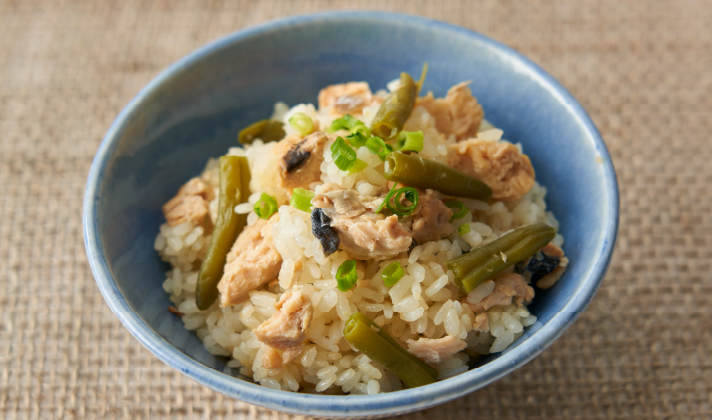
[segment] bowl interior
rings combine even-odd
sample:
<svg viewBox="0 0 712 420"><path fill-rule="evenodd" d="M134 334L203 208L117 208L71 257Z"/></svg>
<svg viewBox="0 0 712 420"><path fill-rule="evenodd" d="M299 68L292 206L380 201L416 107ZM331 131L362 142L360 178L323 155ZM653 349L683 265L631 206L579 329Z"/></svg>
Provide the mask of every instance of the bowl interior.
<svg viewBox="0 0 712 420"><path fill-rule="evenodd" d="M545 342L539 342L523 356L516 355L518 348L578 298L575 309L580 311L592 296L608 262L611 244L611 220L617 217L616 185L608 155L589 120L569 95L539 69L510 50L471 32L421 19L365 13L316 16L269 25L226 38L179 62L149 85L121 115L103 142L90 177L87 200L88 252L110 276L97 275L101 288L115 312L130 311L137 315L131 322L118 313L124 322L144 323L166 341L148 347L158 353L171 346L208 367L221 370L226 360L207 353L194 333L185 330L180 320L165 309L171 304L161 286L168 266L159 259L152 246L163 218L161 207L186 180L200 172L208 158L219 156L236 143L237 131L249 123L270 116L274 102L315 103L319 89L329 84L365 79L375 91L404 71L417 76L424 62L430 63L424 89L442 97L451 85L468 79L490 122L504 130L504 139L521 143L537 172L537 180L548 189L547 203L559 220L570 264L563 278L550 290L538 293L530 309L540 320L503 354L488 357L487 362L507 358L499 368L506 370L524 362L552 342L575 317L568 317ZM474 375L486 365L464 375Z"/></svg>

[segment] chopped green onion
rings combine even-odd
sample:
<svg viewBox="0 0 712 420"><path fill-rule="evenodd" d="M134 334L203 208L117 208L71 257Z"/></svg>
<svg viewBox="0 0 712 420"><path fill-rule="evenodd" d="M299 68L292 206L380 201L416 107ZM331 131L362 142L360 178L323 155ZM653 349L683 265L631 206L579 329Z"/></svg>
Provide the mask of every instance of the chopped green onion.
<svg viewBox="0 0 712 420"><path fill-rule="evenodd" d="M353 132L353 129L359 126L365 126L365 124L361 121L348 114L340 118L333 121L331 125L327 131L333 133L339 130L344 129Z"/></svg>
<svg viewBox="0 0 712 420"><path fill-rule="evenodd" d="M299 112L294 114L289 120L290 125L295 129L302 135L307 135L311 133L314 127L313 121L310 117L303 113Z"/></svg>
<svg viewBox="0 0 712 420"><path fill-rule="evenodd" d="M293 189L292 196L290 200L290 205L295 208L296 208L305 212L310 212L312 207L311 202L312 198L316 195L314 192L298 187Z"/></svg>
<svg viewBox="0 0 712 420"><path fill-rule="evenodd" d="M356 153L346 142L340 135L331 146L332 158L335 164L340 170L349 171L353 173L361 171L367 167L367 164L361 160L356 158Z"/></svg>
<svg viewBox="0 0 712 420"><path fill-rule="evenodd" d="M403 131L399 133L397 137L396 150L403 151L413 151L418 152L422 151L424 138L423 132L420 130L415 132L411 132Z"/></svg>
<svg viewBox="0 0 712 420"><path fill-rule="evenodd" d="M356 260L347 260L338 267L336 274L337 286L340 291L345 292L353 288L357 281L356 264Z"/></svg>
<svg viewBox="0 0 712 420"><path fill-rule="evenodd" d="M356 159L356 152L345 142L343 138L339 136L336 140L331 146L332 158L337 167L341 170L349 170L353 164Z"/></svg>
<svg viewBox="0 0 712 420"><path fill-rule="evenodd" d="M393 196L393 206L389 200L388 205L391 211L399 216L405 216L410 214L414 211L417 206L419 199L419 195L416 189L411 187L405 187L395 191L395 193ZM401 197L404 195L407 200L411 202L411 206L403 206L401 203Z"/></svg>
<svg viewBox="0 0 712 420"><path fill-rule="evenodd" d="M346 135L346 139L350 145L358 149L359 148L366 145L368 137L360 131L355 131L355 132L347 136ZM359 127L365 129L365 127Z"/></svg>
<svg viewBox="0 0 712 420"><path fill-rule="evenodd" d="M404 187L396 190L397 182L392 188L376 211L376 213L380 212L383 208L387 206L389 210L400 217L406 216L412 213L418 205L419 199L419 195L416 189L411 187ZM404 196L411 204L408 206L404 206L401 202L401 198Z"/></svg>
<svg viewBox="0 0 712 420"><path fill-rule="evenodd" d="M466 223L466 224L461 225L458 229L458 234L462 236L470 232L471 230L469 224Z"/></svg>
<svg viewBox="0 0 712 420"><path fill-rule="evenodd" d="M367 163L359 159L356 159L353 164L351 168L348 170L352 173L356 173L364 170L368 165Z"/></svg>
<svg viewBox="0 0 712 420"><path fill-rule="evenodd" d="M278 205L275 198L265 193L262 193L258 202L253 207L255 212L260 218L264 219L268 219L278 210Z"/></svg>
<svg viewBox="0 0 712 420"><path fill-rule="evenodd" d="M388 202L396 189L396 186L399 184L396 182L391 189L384 199L379 207L377 208L376 213L378 213L382 211L388 204Z"/></svg>
<svg viewBox="0 0 712 420"><path fill-rule="evenodd" d="M391 287L395 285L404 275L404 271L402 267L399 262L392 262L385 268L381 275L381 277L387 287Z"/></svg>
<svg viewBox="0 0 712 420"><path fill-rule="evenodd" d="M377 155L383 161L389 153L393 151L393 149L390 145L386 144L384 140L379 137L370 137L366 142L366 146L370 152Z"/></svg>
<svg viewBox="0 0 712 420"><path fill-rule="evenodd" d="M366 139L370 138L372 136L371 133L370 129L364 125L358 125L356 126L350 130L352 134L359 134L365 138Z"/></svg>
<svg viewBox="0 0 712 420"><path fill-rule="evenodd" d="M450 220L460 219L466 215L469 211L469 209L465 207L464 203L460 201L448 201L443 203L449 208L454 209L458 209L458 212L453 211L453 214Z"/></svg>
<svg viewBox="0 0 712 420"><path fill-rule="evenodd" d="M370 130L360 121L349 116L347 116L351 118L347 123L339 125L347 129L352 133L345 137L349 144L350 144L357 149L365 145L367 141L371 136ZM346 128L349 124L351 128Z"/></svg>

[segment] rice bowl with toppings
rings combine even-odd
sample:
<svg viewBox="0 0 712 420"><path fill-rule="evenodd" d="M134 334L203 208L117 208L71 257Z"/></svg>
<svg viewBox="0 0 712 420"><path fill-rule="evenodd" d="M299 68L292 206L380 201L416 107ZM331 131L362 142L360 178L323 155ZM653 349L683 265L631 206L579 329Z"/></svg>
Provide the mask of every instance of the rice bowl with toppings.
<svg viewBox="0 0 712 420"><path fill-rule="evenodd" d="M267 387L286 391L334 394L377 394L448 378L466 372L480 356L503 351L537 320L526 308L536 293L554 285L567 266L557 220L545 205L546 189L536 182L532 165L520 147L503 139L504 133L486 122L483 110L464 82L453 86L445 97L418 96L420 85L405 75L388 85L388 90L372 91L364 81L324 87L316 104L276 105L273 115L239 133L244 146L231 148L223 158L209 161L202 173L189 180L163 208L167 221L156 238L155 248L171 268L163 285L187 329L195 331L209 353L229 357L226 373L240 373ZM422 164L428 174L453 173L440 184L435 175L419 184L422 173L396 180L399 163ZM510 239L528 229L532 232L546 231L543 240L525 254L507 252L525 241ZM354 335L364 325L363 338L388 342L391 354L374 353ZM422 378L405 377L392 362L395 357L422 373ZM233 194L227 194L226 174L237 174ZM476 260L476 255L506 242L509 246ZM402 113L403 96L413 103ZM230 162L238 162L243 166L230 172ZM221 240L223 253L215 252Z"/></svg>

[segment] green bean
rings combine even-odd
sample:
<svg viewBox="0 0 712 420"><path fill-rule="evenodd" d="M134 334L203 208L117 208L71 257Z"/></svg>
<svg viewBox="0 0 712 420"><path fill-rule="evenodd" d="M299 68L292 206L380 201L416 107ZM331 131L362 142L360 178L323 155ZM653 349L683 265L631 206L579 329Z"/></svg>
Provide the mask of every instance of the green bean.
<svg viewBox="0 0 712 420"><path fill-rule="evenodd" d="M210 245L206 257L201 264L196 290L196 305L201 310L206 310L214 303L218 295L217 286L222 276L227 255L239 234L246 224L246 215L239 215L234 212L234 207L238 204L246 202L249 196L250 171L246 157L228 156L222 156L219 161L220 184L218 214Z"/></svg>
<svg viewBox="0 0 712 420"><path fill-rule="evenodd" d="M544 227L551 229L550 227L542 223L534 223L536 224L527 225L507 234L488 244L474 249L469 252L451 260L447 261L448 268L452 270L457 278L461 278L478 266L482 264L493 255L510 248L522 239L535 233Z"/></svg>
<svg viewBox="0 0 712 420"><path fill-rule="evenodd" d="M396 181L412 187L421 188L431 188L449 196L472 198L482 200L488 200L492 194L492 190L481 181L438 162L420 157L416 155L408 155L401 153L395 152L388 155L385 160L384 171L384 176L391 181Z"/></svg>
<svg viewBox="0 0 712 420"><path fill-rule="evenodd" d="M407 387L415 387L434 383L437 378L410 357L406 356L406 351L389 336L390 340L384 337L382 329L364 321L365 316L357 313L348 318L344 330L344 335L348 342L368 357L394 372Z"/></svg>
<svg viewBox="0 0 712 420"><path fill-rule="evenodd" d="M518 229L484 246L478 248L462 256L448 261L447 266L455 273L457 285L468 293L485 281L495 277L509 267L527 259L551 241L556 236L556 231L551 227L543 223L536 223Z"/></svg>
<svg viewBox="0 0 712 420"><path fill-rule="evenodd" d="M372 122L371 129L372 135L379 137L385 140L393 138L401 131L406 121L411 114L418 94L418 86L407 73L401 73L400 80L400 87L389 94L381 105Z"/></svg>
<svg viewBox="0 0 712 420"><path fill-rule="evenodd" d="M281 140L285 135L282 122L270 119L266 119L255 122L239 132L238 139L241 144L248 144L252 143L254 139L259 138L266 142L277 140Z"/></svg>
<svg viewBox="0 0 712 420"><path fill-rule="evenodd" d="M402 347L385 331L373 321L363 314L359 312L354 313L349 319L359 320L365 323L371 327L377 329L377 333L407 357L424 369L432 376L437 379L439 372L427 364L427 363L410 353Z"/></svg>

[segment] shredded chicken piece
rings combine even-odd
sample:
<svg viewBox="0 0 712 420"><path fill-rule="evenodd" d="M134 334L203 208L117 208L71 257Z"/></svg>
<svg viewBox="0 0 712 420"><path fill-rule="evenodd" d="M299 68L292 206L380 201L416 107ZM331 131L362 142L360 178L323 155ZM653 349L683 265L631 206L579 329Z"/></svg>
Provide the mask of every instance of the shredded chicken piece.
<svg viewBox="0 0 712 420"><path fill-rule="evenodd" d="M386 216L370 212L354 218L333 216L331 225L339 234L341 242L341 248L355 258L363 260L372 259L379 260L391 258L409 249L412 242L412 238L409 232L400 224L396 215Z"/></svg>
<svg viewBox="0 0 712 420"><path fill-rule="evenodd" d="M321 90L318 96L318 102L319 110L330 109L331 115L359 114L365 107L375 104L379 104L384 100L380 97L372 95L369 85L365 82L350 82L350 83L331 85Z"/></svg>
<svg viewBox="0 0 712 420"><path fill-rule="evenodd" d="M297 187L308 188L309 184L320 180L321 170L321 165L324 159L323 154L324 146L329 138L324 132L315 132L303 138L299 135L294 135L286 137L275 145L273 150L273 154L280 157L278 170L279 178L278 182L279 186L290 191Z"/></svg>
<svg viewBox="0 0 712 420"><path fill-rule="evenodd" d="M282 368L283 364L282 358L277 351L270 347L267 347L263 354L262 359L263 367L267 369L278 369Z"/></svg>
<svg viewBox="0 0 712 420"><path fill-rule="evenodd" d="M417 100L416 104L424 107L435 119L437 130L446 136L454 135L458 141L463 140L476 135L484 117L484 113L482 107L473 96L468 86L470 82L466 81L458 84L450 88L445 98L434 99L432 92Z"/></svg>
<svg viewBox="0 0 712 420"><path fill-rule="evenodd" d="M448 146L449 151L448 164L452 167L481 180L491 188L493 192L492 198L496 200L515 201L520 198L530 190L534 183L535 172L527 155L521 154L515 145L502 141L491 141L480 139L470 139L453 145Z"/></svg>
<svg viewBox="0 0 712 420"><path fill-rule="evenodd" d="M168 224L172 227L176 226L186 221L190 221L197 225L201 224L208 213L209 204L209 200L212 199L213 192L201 179L196 177L190 180L184 185L180 189L175 197L168 201L163 207L163 211Z"/></svg>
<svg viewBox="0 0 712 420"><path fill-rule="evenodd" d="M466 348L467 344L462 340L454 336L449 335L439 339L431 339L422 337L417 340L407 339L408 352L429 363L440 363Z"/></svg>
<svg viewBox="0 0 712 420"><path fill-rule="evenodd" d="M473 324L473 329L477 331L486 332L490 331L489 330L489 323L487 314L483 312L475 316L475 318Z"/></svg>
<svg viewBox="0 0 712 420"><path fill-rule="evenodd" d="M307 338L307 331L311 322L313 312L311 303L301 290L294 289L283 294L280 299L274 306L277 311L272 316L253 331L258 340L267 345L275 349L282 350L288 350L301 347L303 343Z"/></svg>
<svg viewBox="0 0 712 420"><path fill-rule="evenodd" d="M514 273L504 273L494 279L495 287L493 291L479 302L475 303L471 303L467 302L466 298L461 301L464 304L468 304L473 312L483 312L495 306L505 306L511 304L514 297L516 304L519 306L532 300L534 296L534 289L526 283L524 279L521 275Z"/></svg>
<svg viewBox="0 0 712 420"><path fill-rule="evenodd" d="M328 183L323 185L312 201L315 207L323 210L330 219L330 227L338 233L341 248L356 259L384 259L391 258L409 249L413 240L422 243L438 240L451 234L455 230L449 222L453 212L443 204L438 193L432 190L419 190L419 203L412 215L401 220L395 215L388 216L374 211L381 205L382 199L361 195L353 190L347 190L335 183Z"/></svg>
<svg viewBox="0 0 712 420"><path fill-rule="evenodd" d="M336 231L339 236L341 249L347 252L356 259L387 259L408 250L412 242L412 236L395 215L389 216L373 212L380 202L378 198L358 195L354 190L346 190L336 184L328 183L321 187L320 191L311 202L314 206L323 210L330 219L330 227Z"/></svg>
<svg viewBox="0 0 712 420"><path fill-rule="evenodd" d="M240 234L228 254L223 276L218 285L221 296L220 304L224 307L238 304L247 299L249 292L258 288L278 277L282 262L282 257L272 243L272 227L279 219L279 215L275 214L268 220L259 219L254 225L246 227Z"/></svg>
<svg viewBox="0 0 712 420"><path fill-rule="evenodd" d="M355 217L363 214L366 210L365 206L361 203L359 194L354 190L345 190L334 183L327 183L322 186L319 194L315 196L312 202L317 208L328 208L332 207L335 212L344 216L351 217Z"/></svg>
<svg viewBox="0 0 712 420"><path fill-rule="evenodd" d="M452 210L445 205L436 191L427 188L425 191L419 190L419 201L418 205L412 214L413 220L412 226L410 227L413 239L419 244L423 244L432 241L436 241L451 234L455 230L450 221L452 214Z"/></svg>

